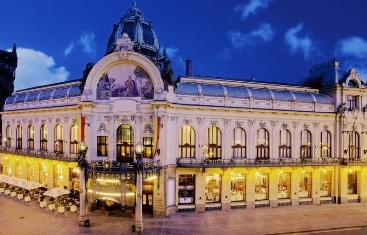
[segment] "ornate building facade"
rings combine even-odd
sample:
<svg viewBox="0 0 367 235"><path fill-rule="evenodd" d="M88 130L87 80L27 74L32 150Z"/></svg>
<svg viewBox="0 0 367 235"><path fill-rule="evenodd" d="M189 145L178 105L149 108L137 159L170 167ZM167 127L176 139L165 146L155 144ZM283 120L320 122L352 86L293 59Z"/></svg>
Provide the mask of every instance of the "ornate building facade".
<svg viewBox="0 0 367 235"><path fill-rule="evenodd" d="M197 76L191 75L191 62L187 63L187 74L178 78L175 86L171 80L173 74L169 67L169 59L159 53L159 44L151 25L145 25L141 11L134 5L119 24L115 26L107 47L106 55L99 61L85 70L83 79L18 91L9 96L5 103L2 122L4 139L0 161L3 167L3 174L15 176L44 184L49 188L58 187L81 190L79 183L78 156L78 144L83 140L89 148L86 157L88 203L93 210L95 200L105 197L114 198L122 207L135 206L137 197L142 197L143 209L159 217L182 211L228 210L242 208L275 207L289 205L295 206L307 204L338 203L364 203L367 199L367 164L366 87L355 69L342 70L337 59L313 66L310 70L309 76L297 85ZM140 142L144 148L142 195L136 193L136 175L133 169L136 161L135 145ZM143 36L138 41L135 33L140 31ZM133 17L140 17L139 21L129 22Z"/></svg>

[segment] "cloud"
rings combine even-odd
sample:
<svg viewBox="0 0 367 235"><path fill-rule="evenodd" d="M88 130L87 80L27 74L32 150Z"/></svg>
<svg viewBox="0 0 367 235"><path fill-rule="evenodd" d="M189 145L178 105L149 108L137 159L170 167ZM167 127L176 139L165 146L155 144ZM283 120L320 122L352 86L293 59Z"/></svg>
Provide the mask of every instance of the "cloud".
<svg viewBox="0 0 367 235"><path fill-rule="evenodd" d="M95 35L93 32L89 31L84 31L81 35L77 40L77 45L79 45L84 53L87 54L92 57L95 57L96 51ZM75 43L72 41L64 50L64 57L66 57L74 51L75 47Z"/></svg>
<svg viewBox="0 0 367 235"><path fill-rule="evenodd" d="M33 49L23 48L17 48L18 62L18 66L16 70L15 90L19 90L53 83L63 82L69 77L69 73L64 66L57 67L55 62L52 56L49 56L42 52ZM9 52L12 49L8 49Z"/></svg>
<svg viewBox="0 0 367 235"><path fill-rule="evenodd" d="M90 32L83 32L81 36L78 41L78 43L82 46L83 50L85 53L90 55L93 56L95 55L95 40L94 42L95 35L94 33L89 31Z"/></svg>
<svg viewBox="0 0 367 235"><path fill-rule="evenodd" d="M314 46L315 46L316 42L311 39L308 35L303 36L299 35L302 33L303 29L303 23L299 23L299 24L292 28L291 28L286 32L285 37L285 41L286 43L289 47L291 53L295 53L299 51L301 51L302 52L305 59L309 58Z"/></svg>
<svg viewBox="0 0 367 235"><path fill-rule="evenodd" d="M64 53L64 57L66 57L73 51L74 47L75 47L74 42L71 42L69 46L66 48L65 47Z"/></svg>
<svg viewBox="0 0 367 235"><path fill-rule="evenodd" d="M186 67L186 63L182 57L178 55L178 53L179 49L174 47L166 47L166 51L168 58L169 59L174 63L179 66L180 69L185 69Z"/></svg>
<svg viewBox="0 0 367 235"><path fill-rule="evenodd" d="M251 1L247 4L241 4L236 6L234 10L236 12L241 12L241 16L242 20L246 19L248 16L252 14L255 15L259 9L266 9L269 4L269 3L273 1L274 0L249 0Z"/></svg>
<svg viewBox="0 0 367 235"><path fill-rule="evenodd" d="M274 34L275 34L270 24L266 23L263 23L256 29L247 34L237 30L238 31L230 31L228 34L233 47L239 49L245 46L246 45L252 45L256 44L260 42L265 42L263 43L269 42L274 38Z"/></svg>
<svg viewBox="0 0 367 235"><path fill-rule="evenodd" d="M339 40L337 44L337 51L346 56L351 56L360 59L366 59L367 57L367 41L362 38L354 36L352 36L347 38Z"/></svg>

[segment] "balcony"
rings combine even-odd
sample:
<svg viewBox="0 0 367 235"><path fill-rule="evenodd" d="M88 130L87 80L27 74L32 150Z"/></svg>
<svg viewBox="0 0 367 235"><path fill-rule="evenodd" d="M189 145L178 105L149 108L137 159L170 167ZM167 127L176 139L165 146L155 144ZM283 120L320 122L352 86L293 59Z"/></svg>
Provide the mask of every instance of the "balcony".
<svg viewBox="0 0 367 235"><path fill-rule="evenodd" d="M343 158L341 162L342 165L354 166L355 165L367 165L367 158Z"/></svg>
<svg viewBox="0 0 367 235"><path fill-rule="evenodd" d="M250 159L243 158L221 159L210 160L208 159L182 158L177 158L177 167L194 168L224 168L231 167L229 168L240 167L247 167L270 166L317 166L336 165L340 165L342 161L338 158L301 158L296 159L288 158L272 159L268 158ZM365 165L367 162L365 160Z"/></svg>
<svg viewBox="0 0 367 235"><path fill-rule="evenodd" d="M39 150L21 149L12 148L8 147L0 147L0 153L4 153L17 155L24 156L40 158L53 160L57 160L71 162L76 162L78 159L78 154L74 153L75 154L70 154L51 152Z"/></svg>

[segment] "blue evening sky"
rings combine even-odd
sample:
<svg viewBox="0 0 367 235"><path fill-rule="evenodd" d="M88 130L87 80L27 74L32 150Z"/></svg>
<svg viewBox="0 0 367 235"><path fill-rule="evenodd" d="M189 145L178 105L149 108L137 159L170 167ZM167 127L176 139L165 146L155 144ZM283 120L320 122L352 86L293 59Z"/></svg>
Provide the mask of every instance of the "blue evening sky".
<svg viewBox="0 0 367 235"><path fill-rule="evenodd" d="M175 78L185 74L185 59L193 60L193 74L229 78L249 79L253 77L257 81L266 81L288 83L295 83L307 76L310 65L330 60L336 56L340 61L340 68L347 70L355 67L363 79L367 78L367 30L365 17L367 2L359 0L221 0L136 0L137 6L142 11L145 21L152 21L162 49L165 44L173 66ZM97 63L103 56L113 27L132 5L133 0L12 0L0 2L0 49L6 50L12 47L13 42L17 43L19 61L15 85L15 90L80 78L87 62Z"/></svg>

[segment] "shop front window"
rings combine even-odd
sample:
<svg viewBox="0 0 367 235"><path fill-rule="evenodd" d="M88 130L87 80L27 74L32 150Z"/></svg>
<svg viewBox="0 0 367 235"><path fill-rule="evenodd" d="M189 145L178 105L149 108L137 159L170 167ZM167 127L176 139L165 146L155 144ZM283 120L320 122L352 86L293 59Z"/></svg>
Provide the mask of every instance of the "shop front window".
<svg viewBox="0 0 367 235"><path fill-rule="evenodd" d="M206 202L220 202L221 198L221 175L219 174L210 174L206 176L205 194L206 198Z"/></svg>
<svg viewBox="0 0 367 235"><path fill-rule="evenodd" d="M313 173L309 172L302 171L301 175L300 176L299 193L299 197L302 198L307 198L311 197L312 187L312 174Z"/></svg>
<svg viewBox="0 0 367 235"><path fill-rule="evenodd" d="M178 194L179 200L179 204L191 204L195 203L194 198L195 200L195 175L191 174L187 174L189 175L179 175Z"/></svg>
<svg viewBox="0 0 367 235"><path fill-rule="evenodd" d="M242 173L231 173L231 200L232 202L237 201L245 201L246 197L245 192L245 175Z"/></svg>
<svg viewBox="0 0 367 235"><path fill-rule="evenodd" d="M290 198L291 190L291 173L283 173L281 170L278 175L278 197L279 199L286 198Z"/></svg>
<svg viewBox="0 0 367 235"><path fill-rule="evenodd" d="M28 161L27 164L27 180L29 181L33 181L34 179L33 180L34 176L34 172L35 172L33 163L30 161Z"/></svg>
<svg viewBox="0 0 367 235"><path fill-rule="evenodd" d="M46 164L45 163L41 163L40 165L39 178L39 182L42 184L47 186L48 172L48 168Z"/></svg>
<svg viewBox="0 0 367 235"><path fill-rule="evenodd" d="M62 189L63 185L63 181L64 177L63 176L63 169L61 165L57 165L55 166L54 167L54 187L61 187Z"/></svg>
<svg viewBox="0 0 367 235"><path fill-rule="evenodd" d="M350 170L348 174L348 194L357 194L357 172L355 171Z"/></svg>
<svg viewBox="0 0 367 235"><path fill-rule="evenodd" d="M269 187L268 183L269 175L266 173L264 173L256 172L255 185L255 199L256 201L263 200L268 200L268 195Z"/></svg>
<svg viewBox="0 0 367 235"><path fill-rule="evenodd" d="M18 159L16 159L15 166L15 177L22 178L23 178L23 172L22 165Z"/></svg>
<svg viewBox="0 0 367 235"><path fill-rule="evenodd" d="M320 192L320 196L323 197L330 197L331 195L331 186L332 172L330 171L323 170L321 173Z"/></svg>

